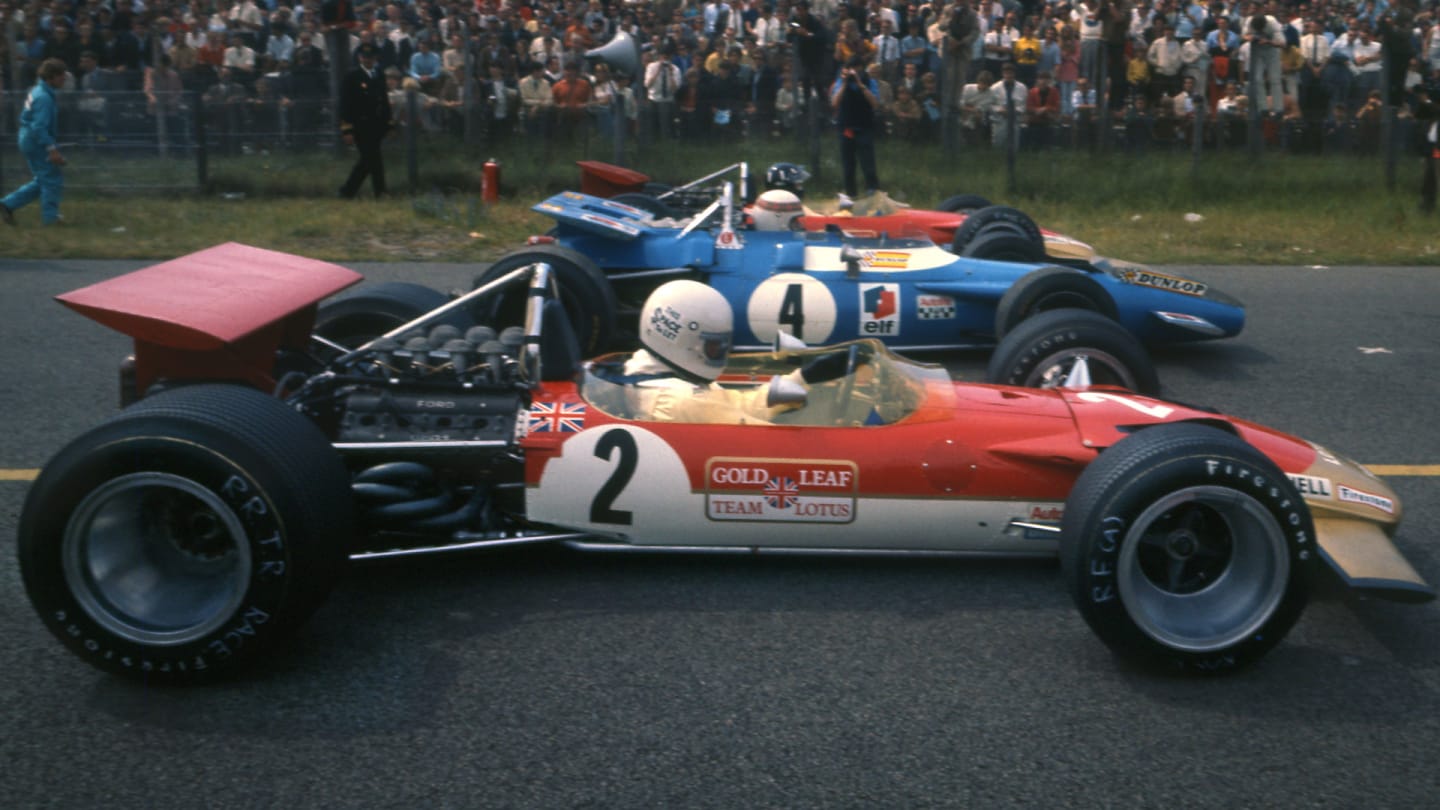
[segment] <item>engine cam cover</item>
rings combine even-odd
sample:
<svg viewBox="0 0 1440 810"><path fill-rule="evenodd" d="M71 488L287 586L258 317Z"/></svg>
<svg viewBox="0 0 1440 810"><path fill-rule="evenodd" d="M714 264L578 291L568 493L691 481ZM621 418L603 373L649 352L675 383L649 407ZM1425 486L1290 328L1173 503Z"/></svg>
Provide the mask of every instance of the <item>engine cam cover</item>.
<svg viewBox="0 0 1440 810"><path fill-rule="evenodd" d="M444 442L510 442L514 439L517 414L521 406L518 394L508 392L422 391L399 389L361 391L353 393L346 398L337 438L338 443Z"/></svg>

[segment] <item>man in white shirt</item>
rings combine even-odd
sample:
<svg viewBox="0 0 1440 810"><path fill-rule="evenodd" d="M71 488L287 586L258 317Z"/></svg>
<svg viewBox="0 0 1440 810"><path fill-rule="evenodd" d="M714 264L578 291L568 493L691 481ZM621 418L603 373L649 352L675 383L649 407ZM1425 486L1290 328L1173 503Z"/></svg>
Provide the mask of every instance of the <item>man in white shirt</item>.
<svg viewBox="0 0 1440 810"><path fill-rule="evenodd" d="M1016 79L1016 69L1014 63L1006 63L1002 68L1002 79L990 87L990 115L992 142L995 147L1014 148L1018 149L1021 125L1024 119L1028 94L1028 88Z"/></svg>
<svg viewBox="0 0 1440 810"><path fill-rule="evenodd" d="M1382 44L1373 38L1369 29L1361 22L1358 41L1353 45L1351 51L1351 68L1355 79L1352 89L1352 99L1364 100L1371 91L1380 89L1381 84L1382 52Z"/></svg>
<svg viewBox="0 0 1440 810"><path fill-rule="evenodd" d="M757 42L767 50L773 50L785 45L785 22L775 15L773 5L769 3L764 3L761 9L761 15L753 25L753 34Z"/></svg>
<svg viewBox="0 0 1440 810"><path fill-rule="evenodd" d="M672 48L668 43L663 49L661 54L653 58L646 66L644 76L644 85L652 114L654 131L658 137L673 137L674 133L673 128L675 99L683 78L679 67L670 60Z"/></svg>
<svg viewBox="0 0 1440 810"><path fill-rule="evenodd" d="M1325 110L1328 105L1328 92L1325 84L1324 75L1332 55L1330 43L1321 29L1318 21L1310 20L1305 22L1306 33L1300 38L1300 48L1304 63L1300 73L1299 101L1302 111L1307 119L1319 119L1324 117Z"/></svg>
<svg viewBox="0 0 1440 810"><path fill-rule="evenodd" d="M256 55L253 49L247 46L239 33L230 35L230 46L226 49L223 59L223 66L229 68L236 73L243 71L249 74L253 75L255 69Z"/></svg>
<svg viewBox="0 0 1440 810"><path fill-rule="evenodd" d="M900 63L901 53L899 40L895 35L893 26L888 19L880 19L881 32L873 38L872 43L875 48L875 61L879 66L882 79L893 84L898 77L898 67Z"/></svg>
<svg viewBox="0 0 1440 810"><path fill-rule="evenodd" d="M1182 77L1189 77L1193 80L1196 94L1202 98L1206 97L1210 70L1211 60L1205 37L1205 33L1202 26L1196 25L1191 27L1191 36L1182 46L1181 52L1182 68Z"/></svg>
<svg viewBox="0 0 1440 810"><path fill-rule="evenodd" d="M531 137L539 137L548 134L550 117L553 110L554 100L551 84L545 77L543 63L533 61L530 74L519 81L518 88L524 125L526 134Z"/></svg>
<svg viewBox="0 0 1440 810"><path fill-rule="evenodd" d="M1150 83L1152 98L1170 97L1179 88L1180 74L1183 64L1182 54L1183 48L1176 37L1174 27L1167 24L1163 28L1163 35L1151 43L1147 51L1146 58L1151 68L1151 76Z"/></svg>

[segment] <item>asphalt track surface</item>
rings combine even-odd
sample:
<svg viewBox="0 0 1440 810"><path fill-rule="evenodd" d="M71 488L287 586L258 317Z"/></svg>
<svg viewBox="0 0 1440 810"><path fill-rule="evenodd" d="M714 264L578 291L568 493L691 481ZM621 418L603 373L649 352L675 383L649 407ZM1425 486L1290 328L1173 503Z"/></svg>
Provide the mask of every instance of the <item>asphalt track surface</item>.
<svg viewBox="0 0 1440 810"><path fill-rule="evenodd" d="M116 364L127 342L50 301L50 296L132 269L140 263L0 261L0 356L9 384L0 388L0 478L0 606L0 802L15 808L371 807L638 808L1110 806L1434 807L1440 792L1440 606L1359 602L1339 593L1320 594L1290 636L1254 669L1222 679L1164 677L1126 667L1092 636L1063 593L1057 567L1041 563L593 556L541 551L355 566L291 648L240 679L201 689L154 689L100 674L62 650L41 626L23 595L11 545L30 470L115 407ZM1250 327L1237 340L1158 355L1166 395L1271 424L1402 475L1391 479L1408 511L1397 544L1430 583L1440 583L1440 383L1440 274L1432 268L1189 268L1249 304ZM389 265L359 268L377 280L422 280L443 288L466 285L469 268ZM982 355L955 362L961 373L979 374Z"/></svg>

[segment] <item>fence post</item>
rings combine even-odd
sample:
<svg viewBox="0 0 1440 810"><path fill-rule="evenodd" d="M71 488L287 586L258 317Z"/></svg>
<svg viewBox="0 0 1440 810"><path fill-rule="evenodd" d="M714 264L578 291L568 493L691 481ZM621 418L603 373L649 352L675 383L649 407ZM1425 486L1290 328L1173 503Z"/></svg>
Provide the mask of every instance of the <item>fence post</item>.
<svg viewBox="0 0 1440 810"><path fill-rule="evenodd" d="M9 107L10 101L10 94L4 90L0 90L0 142L6 141L4 137L7 133L10 113ZM3 157L0 157L0 188L9 188L8 184L4 181L4 164ZM3 155L6 150L0 148L0 155Z"/></svg>
<svg viewBox="0 0 1440 810"><path fill-rule="evenodd" d="M618 86L612 81L612 93L610 102L612 118L612 134L614 142L613 157L613 163L620 166L624 165L624 146L626 120L623 100L619 93Z"/></svg>
<svg viewBox="0 0 1440 810"><path fill-rule="evenodd" d="M1097 96L1098 103L1096 107L1096 125L1098 129L1096 140L1098 150L1102 153L1108 151L1111 128L1109 124L1112 119L1111 108L1111 91L1107 81L1108 77L1108 43L1098 63L1098 73L1096 74Z"/></svg>
<svg viewBox="0 0 1440 810"><path fill-rule="evenodd" d="M1385 160L1385 188L1393 192L1396 182L1396 145L1394 136L1396 131L1395 122L1398 100L1391 98L1390 68L1392 56L1388 45L1382 48L1382 61L1380 73L1382 80L1381 88L1382 96L1382 115L1380 136Z"/></svg>
<svg viewBox="0 0 1440 810"><path fill-rule="evenodd" d="M1200 165L1205 125L1208 109L1208 99L1203 98L1200 102L1194 104L1194 124L1192 134L1192 180L1198 180L1200 173Z"/></svg>
<svg viewBox="0 0 1440 810"><path fill-rule="evenodd" d="M194 90L192 107L195 111L196 164L198 185L198 190L203 192L208 183L208 154L206 124L206 113L202 93Z"/></svg>
<svg viewBox="0 0 1440 810"><path fill-rule="evenodd" d="M340 105L345 75L350 67L350 42L348 28L337 25L326 30L326 55L330 63L330 106L332 117L330 131L338 134L340 126ZM348 148L343 138L336 137L334 141L334 150L337 155L344 155Z"/></svg>
<svg viewBox="0 0 1440 810"><path fill-rule="evenodd" d="M419 93L413 89L408 89L406 93L406 127L404 135L404 141L409 185L411 194L419 193L418 169L417 138L416 132L419 125Z"/></svg>
<svg viewBox="0 0 1440 810"><path fill-rule="evenodd" d="M481 129L477 114L480 107L479 100L479 84L476 69L475 49L478 38L473 39L467 25L462 19L459 24L464 49L463 68L464 77L461 87L462 133L463 142L467 145L473 145L480 140Z"/></svg>
<svg viewBox="0 0 1440 810"><path fill-rule="evenodd" d="M819 102L818 94L813 94L807 105L807 132L809 143L809 163L813 178L818 181L821 177L820 141Z"/></svg>
<svg viewBox="0 0 1440 810"><path fill-rule="evenodd" d="M1015 194L1017 189L1016 167L1017 149L1020 135L1016 104L1007 103L1006 159L1007 189L1011 195ZM1008 96L1013 92L1013 88L1004 88Z"/></svg>

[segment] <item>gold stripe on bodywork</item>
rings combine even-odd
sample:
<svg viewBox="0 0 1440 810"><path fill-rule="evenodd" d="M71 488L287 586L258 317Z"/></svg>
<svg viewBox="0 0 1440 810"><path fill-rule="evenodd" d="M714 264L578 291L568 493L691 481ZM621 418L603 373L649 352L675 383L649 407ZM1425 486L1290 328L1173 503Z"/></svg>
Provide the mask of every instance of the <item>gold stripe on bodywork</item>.
<svg viewBox="0 0 1440 810"><path fill-rule="evenodd" d="M1382 476L1402 477L1407 476L1440 476L1440 465L1399 465L1365 464L1366 468L1375 475Z"/></svg>

